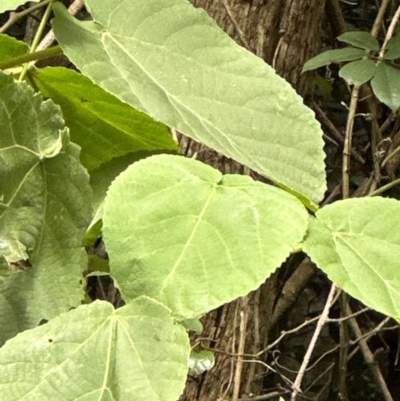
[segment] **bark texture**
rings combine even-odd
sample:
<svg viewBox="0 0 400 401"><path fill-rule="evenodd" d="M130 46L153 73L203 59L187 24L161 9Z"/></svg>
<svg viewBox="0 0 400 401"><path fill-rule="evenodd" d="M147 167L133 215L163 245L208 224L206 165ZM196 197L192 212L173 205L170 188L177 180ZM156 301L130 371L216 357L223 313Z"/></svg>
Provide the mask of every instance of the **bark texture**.
<svg viewBox="0 0 400 401"><path fill-rule="evenodd" d="M272 328L292 304L316 269L307 259L298 266L286 266L274 273L260 289L240 299L213 311L203 318L204 331L200 339L192 338L204 347L213 348L216 354L216 365L212 370L198 377L189 377L185 391L179 401L219 401L242 398L266 393L265 378L269 369L261 363L266 360L266 353L260 354L273 336ZM308 77L300 74L304 62L316 54L319 48L319 33L325 2L321 0L189 0L197 7L204 8L230 36L240 44L256 54L274 67L280 75L289 81L299 94L305 96L310 87ZM187 155L208 163L226 173L246 173L246 168L187 138L181 137L181 146Z"/></svg>

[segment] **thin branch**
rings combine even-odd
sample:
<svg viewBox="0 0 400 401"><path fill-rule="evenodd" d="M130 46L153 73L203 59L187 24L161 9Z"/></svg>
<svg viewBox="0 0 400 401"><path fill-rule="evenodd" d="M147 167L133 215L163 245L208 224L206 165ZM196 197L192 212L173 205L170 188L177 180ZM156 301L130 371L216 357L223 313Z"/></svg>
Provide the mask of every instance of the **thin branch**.
<svg viewBox="0 0 400 401"><path fill-rule="evenodd" d="M306 370L308 365L317 340L323 327L328 319L329 312L334 300L335 293L337 288L333 283L332 285L329 294L322 313L316 327L307 350L300 368L293 386L293 391L291 395L291 401L295 401L299 392L301 391L301 384Z"/></svg>
<svg viewBox="0 0 400 401"><path fill-rule="evenodd" d="M376 19L375 19L373 27L371 31L371 34L376 37L379 32L381 26L384 18L384 15L388 6L389 6L392 1L393 0L383 0L383 1L379 9Z"/></svg>
<svg viewBox="0 0 400 401"><path fill-rule="evenodd" d="M379 195L387 190L400 184L400 178L397 179L383 186L368 194L368 196L374 196Z"/></svg>
<svg viewBox="0 0 400 401"><path fill-rule="evenodd" d="M355 318L348 321L356 337L360 338L359 343L362 353L366 362L371 369L377 382L381 389L385 401L394 401L388 389L384 378L381 372L378 364L375 360L374 356L368 346L366 339L360 339L363 335L361 331ZM352 314L351 308L347 304L347 313Z"/></svg>
<svg viewBox="0 0 400 401"><path fill-rule="evenodd" d="M400 6L399 6L393 18L389 27L383 44L379 53L380 57L383 57L385 52L386 46L388 42L393 35L395 27L400 17Z"/></svg>
<svg viewBox="0 0 400 401"><path fill-rule="evenodd" d="M51 45L52 45L55 40L55 36L52 28L42 40L39 45L38 44L37 50L41 50L45 49ZM68 10L71 15L76 15L84 6L84 1L82 0L76 0L69 6Z"/></svg>
<svg viewBox="0 0 400 401"><path fill-rule="evenodd" d="M10 60L0 63L0 70L3 70L15 67L27 62L39 60L48 58L64 54L59 46L54 46L50 48L40 51L34 52L36 53L31 53L16 57Z"/></svg>
<svg viewBox="0 0 400 401"><path fill-rule="evenodd" d="M284 395L289 393L291 391L287 390L284 390L280 391L274 391L268 394L256 396L251 398L241 398L237 400L239 401L261 401L266 400Z"/></svg>
<svg viewBox="0 0 400 401"><path fill-rule="evenodd" d="M350 188L350 160L352 140L352 136L355 114L356 116L356 111L359 93L359 86L355 86L352 91L351 99L349 108L349 112L347 120L346 127L344 145L343 153L342 174L342 195L343 199L349 198L350 194L349 188Z"/></svg>
<svg viewBox="0 0 400 401"><path fill-rule="evenodd" d="M346 378L347 374L347 366L349 350L349 329L347 321L344 320L340 322L339 330L340 328L340 338L339 361L339 370L338 374L339 378L339 385L340 399L344 401L348 401L347 382ZM340 298L340 312L343 319L347 318L347 307L349 300L349 295L343 291L342 292Z"/></svg>
<svg viewBox="0 0 400 401"><path fill-rule="evenodd" d="M36 4L20 12L11 12L7 21L1 28L0 26L0 33L3 33L19 20L24 17L28 15L34 11L49 4L51 0L44 0L38 4Z"/></svg>
<svg viewBox="0 0 400 401"><path fill-rule="evenodd" d="M248 307L247 309L248 300L246 296L241 299L242 307L239 315L240 317L239 339L238 350L238 354L243 355L244 353L248 318ZM240 389L241 382L242 382L241 378L243 366L243 356L239 356L237 362L235 369L234 382L234 387L233 392L232 401L238 401Z"/></svg>

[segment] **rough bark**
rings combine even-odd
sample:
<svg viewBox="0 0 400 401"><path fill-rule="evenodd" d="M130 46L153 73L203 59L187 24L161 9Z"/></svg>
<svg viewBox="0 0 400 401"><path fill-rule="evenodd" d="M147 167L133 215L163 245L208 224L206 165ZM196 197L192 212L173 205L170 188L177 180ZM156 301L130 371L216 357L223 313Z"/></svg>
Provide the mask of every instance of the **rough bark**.
<svg viewBox="0 0 400 401"><path fill-rule="evenodd" d="M265 354L255 357L250 356L242 358L237 354L255 355L264 349L271 336L271 329L293 303L307 281L314 274L316 269L309 261L305 260L295 269L291 266L286 266L271 276L263 286L246 297L233 302L213 311L203 318L204 331L202 335L201 345L216 350L216 365L212 370L198 377L189 377L185 391L179 400L184 401L219 401L247 397L266 393L264 378L267 372L266 366L259 363L266 360ZM274 66L278 73L289 81L302 96L306 95L310 87L306 76L300 74L303 63L318 52L320 26L325 2L321 0L190 0L194 5L205 9L230 36L243 46ZM195 157L218 168L223 172L238 173L246 173L246 168L188 139L183 137L181 141L182 148L189 157Z"/></svg>

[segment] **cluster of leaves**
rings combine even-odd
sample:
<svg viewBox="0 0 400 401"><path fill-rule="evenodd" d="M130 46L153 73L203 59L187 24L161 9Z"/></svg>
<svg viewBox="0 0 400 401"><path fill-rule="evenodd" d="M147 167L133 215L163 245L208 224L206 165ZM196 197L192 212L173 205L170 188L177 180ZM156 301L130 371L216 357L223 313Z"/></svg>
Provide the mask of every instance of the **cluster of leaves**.
<svg viewBox="0 0 400 401"><path fill-rule="evenodd" d="M330 50L324 52L306 62L303 68L303 72L315 69L333 63L338 63L349 62L339 69L339 76L346 80L349 85L360 86L370 81L373 90L378 99L395 111L400 107L400 98L397 93L400 93L400 66L394 62L400 58L400 36L394 36L381 48L377 39L369 32L355 31L342 34L337 39L352 46L346 48Z"/></svg>
<svg viewBox="0 0 400 401"><path fill-rule="evenodd" d="M29 69L26 82L18 82L10 75L0 73L0 119L2 127L0 142L0 264L2 279L0 286L1 342L8 340L0 350L0 399L15 400L42 399L84 400L122 399L175 401L183 389L189 366L190 346L185 327L196 328L197 317L258 287L294 251L301 247L338 286L373 308L398 319L400 315L400 277L395 266L400 255L400 202L381 198L350 199L317 209L326 189L322 133L316 119L292 88L259 58L235 44L204 11L193 7L185 0L137 0L133 2L89 0L85 3L94 20L81 22L73 18L61 4L55 3L53 26L59 45L82 74L61 68ZM82 245L102 234L109 254L109 271L127 304L116 311L109 303L98 301L80 306L83 297L82 273L87 267L87 257ZM255 182L249 176L225 175L197 161L180 157L167 127L174 128L268 177L276 186ZM28 46L4 35L0 37L0 64L28 53ZM209 354L201 363L192 358L191 367L199 371L213 364ZM50 320L47 324L36 327L42 319Z"/></svg>

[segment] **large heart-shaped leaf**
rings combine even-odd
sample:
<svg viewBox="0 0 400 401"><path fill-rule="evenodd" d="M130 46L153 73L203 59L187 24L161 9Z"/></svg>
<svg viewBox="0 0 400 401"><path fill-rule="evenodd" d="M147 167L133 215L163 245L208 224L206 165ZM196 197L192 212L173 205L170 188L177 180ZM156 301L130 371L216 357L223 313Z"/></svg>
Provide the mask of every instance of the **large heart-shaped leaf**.
<svg viewBox="0 0 400 401"><path fill-rule="evenodd" d="M3 279L0 285L0 342L22 330L37 325L42 318L48 319L79 304L83 296L81 281L86 262L86 254L80 245L90 219L91 192L88 175L79 162L79 149L69 141L68 131L64 125L59 108L50 101L42 102L42 98L24 83L17 83L8 75L0 74L0 119L2 130L0 137L0 263Z"/></svg>
<svg viewBox="0 0 400 401"><path fill-rule="evenodd" d="M304 202L315 208L326 189L322 132L310 109L305 107L302 100L288 83L277 75L273 69L253 54L242 48L229 38L203 10L195 8L186 0L137 0L133 1L109 0L88 0L86 4L95 21L80 22L71 17L62 5L55 4L56 17L53 24L57 38L64 52L80 70L97 84L132 106L169 125L214 149L248 166L302 197Z"/></svg>
<svg viewBox="0 0 400 401"><path fill-rule="evenodd" d="M77 400L94 401L128 400L143 401L176 401L183 389L187 375L190 350L188 337L183 327L174 323L168 310L163 306L149 299L141 298L117 310L109 303L98 301L61 315L45 325L22 333L8 342L0 350L0 400L9 401L54 400L73 401Z"/></svg>
<svg viewBox="0 0 400 401"><path fill-rule="evenodd" d="M200 162L178 156L162 155L148 158L132 165L115 180L109 189L104 207L103 224L104 239L110 258L111 274L116 280L126 301L143 294L150 296L164 303L176 314L186 319L198 316L257 288L286 258L301 241L307 228L308 217L306 209L295 197L280 189L253 181L249 176L231 175L222 176L220 172Z"/></svg>
<svg viewBox="0 0 400 401"><path fill-rule="evenodd" d="M354 297L373 308L395 318L400 320L400 276L398 264L400 257L400 202L395 200L376 197L372 198L352 199L341 201L325 207L316 213L316 218L310 221L309 233L305 240L303 248L320 268L325 271L333 282Z"/></svg>

